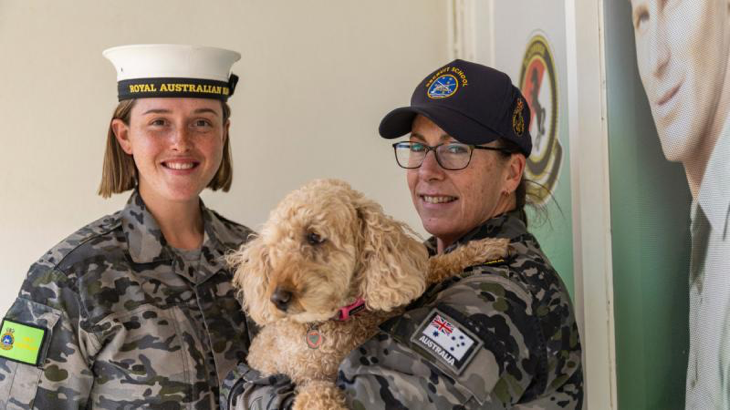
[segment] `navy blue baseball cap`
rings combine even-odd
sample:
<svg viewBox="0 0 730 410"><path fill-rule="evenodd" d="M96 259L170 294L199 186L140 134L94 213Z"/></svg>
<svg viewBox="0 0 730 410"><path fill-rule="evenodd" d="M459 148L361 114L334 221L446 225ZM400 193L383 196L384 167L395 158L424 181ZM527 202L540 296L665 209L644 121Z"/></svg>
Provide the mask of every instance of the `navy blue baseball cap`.
<svg viewBox="0 0 730 410"><path fill-rule="evenodd" d="M380 123L379 132L382 137L389 139L397 138L411 132L412 122L418 113L429 119L451 136L460 142L473 145L485 144L501 138L514 142L525 156L529 156L532 148L532 139L529 132L529 127L531 115L529 106L518 88L514 86L508 75L493 68L458 59L432 72L420 83L412 94L410 106L398 108L387 114Z"/></svg>

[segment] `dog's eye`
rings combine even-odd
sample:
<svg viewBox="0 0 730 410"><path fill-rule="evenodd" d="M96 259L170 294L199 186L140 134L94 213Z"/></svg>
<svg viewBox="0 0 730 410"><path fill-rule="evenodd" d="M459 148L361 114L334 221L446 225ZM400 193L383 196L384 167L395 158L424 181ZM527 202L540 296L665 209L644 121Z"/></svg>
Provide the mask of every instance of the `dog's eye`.
<svg viewBox="0 0 730 410"><path fill-rule="evenodd" d="M324 238L323 238L319 235L318 234L313 232L309 232L308 234L307 232L306 238L309 244L314 245L319 245L324 242Z"/></svg>

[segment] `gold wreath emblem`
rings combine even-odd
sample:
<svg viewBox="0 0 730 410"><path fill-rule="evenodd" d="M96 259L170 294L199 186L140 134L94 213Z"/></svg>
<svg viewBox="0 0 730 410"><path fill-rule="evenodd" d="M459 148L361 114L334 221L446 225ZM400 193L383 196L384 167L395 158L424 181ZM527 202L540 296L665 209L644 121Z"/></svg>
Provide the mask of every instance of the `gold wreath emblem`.
<svg viewBox="0 0 730 410"><path fill-rule="evenodd" d="M517 103L513 112L512 123L514 132L518 136L523 136L525 126L523 112L524 104L522 99L518 97Z"/></svg>

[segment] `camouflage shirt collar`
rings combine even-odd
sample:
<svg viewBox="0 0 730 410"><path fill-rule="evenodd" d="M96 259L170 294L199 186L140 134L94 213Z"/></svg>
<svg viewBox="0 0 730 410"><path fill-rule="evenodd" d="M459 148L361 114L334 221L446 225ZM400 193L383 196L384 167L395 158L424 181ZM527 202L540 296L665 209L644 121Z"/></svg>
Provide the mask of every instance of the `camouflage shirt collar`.
<svg viewBox="0 0 730 410"><path fill-rule="evenodd" d="M520 218L520 211L511 211L491 218L467 233L444 250L444 253L449 253L461 245L473 240L477 240L487 238L506 238L513 240L526 233L527 231L525 224ZM437 251L437 244L436 237L432 237L427 240L425 244L431 256L436 255Z"/></svg>
<svg viewBox="0 0 730 410"><path fill-rule="evenodd" d="M134 190L121 214L122 228L127 239L130 257L136 263L149 263L173 260L174 254L169 247L156 221L147 208L139 192ZM200 203L204 225L204 238L203 245L201 250L202 254L219 253L222 245L217 233L222 223L213 212L206 208L201 198Z"/></svg>

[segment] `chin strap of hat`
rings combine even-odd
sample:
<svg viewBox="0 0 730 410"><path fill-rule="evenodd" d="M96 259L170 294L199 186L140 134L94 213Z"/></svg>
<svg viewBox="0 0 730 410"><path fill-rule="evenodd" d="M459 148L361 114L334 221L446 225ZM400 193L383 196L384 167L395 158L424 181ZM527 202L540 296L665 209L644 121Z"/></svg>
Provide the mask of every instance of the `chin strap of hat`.
<svg viewBox="0 0 730 410"><path fill-rule="evenodd" d="M342 307L339 309L339 313L336 320L342 321L346 321L359 312L365 309L365 302L363 298L358 297L356 301L348 306Z"/></svg>

